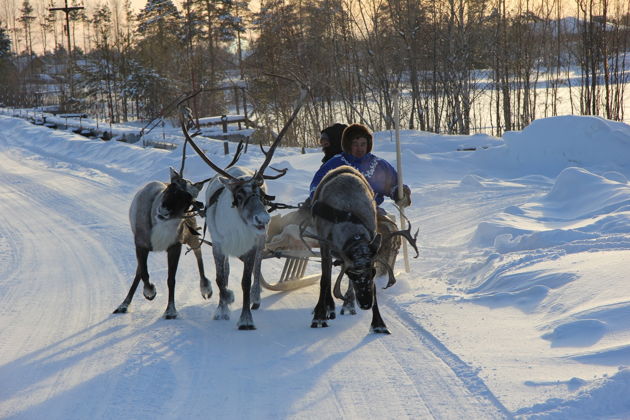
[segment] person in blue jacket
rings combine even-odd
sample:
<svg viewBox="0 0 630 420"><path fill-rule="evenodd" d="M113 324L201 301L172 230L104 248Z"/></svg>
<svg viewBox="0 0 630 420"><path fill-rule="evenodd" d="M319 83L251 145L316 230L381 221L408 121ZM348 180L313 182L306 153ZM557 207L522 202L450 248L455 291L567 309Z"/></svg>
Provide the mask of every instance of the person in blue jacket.
<svg viewBox="0 0 630 420"><path fill-rule="evenodd" d="M398 179L397 172L390 163L372 154L373 137L368 128L360 124L351 124L342 132L341 145L342 152L325 161L315 174L310 185L310 193L308 203L312 202L313 195L323 177L331 170L344 165L348 165L353 167L363 174L375 193L375 200L377 207L377 231L384 235L398 230L394 220L380 206L383 202L385 197L391 198L401 208L408 207L411 203L411 191L407 185L403 185L403 197L398 199ZM399 235L383 242L379 251L379 256L393 268L401 241ZM378 276L386 274L386 268L378 262L376 266Z"/></svg>
<svg viewBox="0 0 630 420"><path fill-rule="evenodd" d="M352 166L363 174L374 191L376 204L380 206L386 197L393 199L401 208L411 205L410 190L407 185L403 185L403 196L400 200L397 198L398 178L396 170L386 161L372 154L373 138L369 130L361 124L352 124L343 131L341 143L342 152L332 157L323 164L315 174L311 182L309 191L311 199L322 178L331 170L343 165ZM379 206L379 214L384 212Z"/></svg>

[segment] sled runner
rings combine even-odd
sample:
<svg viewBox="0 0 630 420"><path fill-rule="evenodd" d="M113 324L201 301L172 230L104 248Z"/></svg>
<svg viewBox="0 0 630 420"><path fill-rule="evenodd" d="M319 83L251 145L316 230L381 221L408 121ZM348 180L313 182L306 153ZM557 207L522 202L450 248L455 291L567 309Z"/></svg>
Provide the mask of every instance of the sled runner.
<svg viewBox="0 0 630 420"><path fill-rule="evenodd" d="M263 256L264 259L273 258L281 258L285 260L280 278L275 283L266 281L262 272L260 280L262 286L268 290L277 291L289 291L315 284L321 278L319 273L305 276L306 269L309 262L309 257L306 253L298 251L293 255L285 251L283 252L271 253Z"/></svg>

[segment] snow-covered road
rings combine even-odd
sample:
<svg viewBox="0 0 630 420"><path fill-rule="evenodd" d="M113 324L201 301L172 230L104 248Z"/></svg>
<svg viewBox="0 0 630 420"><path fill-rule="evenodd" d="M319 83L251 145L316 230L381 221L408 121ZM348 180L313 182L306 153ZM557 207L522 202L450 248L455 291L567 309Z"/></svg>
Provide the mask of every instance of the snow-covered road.
<svg viewBox="0 0 630 420"><path fill-rule="evenodd" d="M32 419L284 418L383 418L492 419L510 416L472 368L397 307L386 291L381 293L383 316L393 334L389 336L368 335L370 312L336 318L327 329L310 329L311 311L317 299L317 286L283 294L263 291L262 308L254 313L257 331L238 331L235 326L240 310L240 266L234 260L230 283L237 296L230 322L212 321L217 295L207 302L200 297L193 254L182 256L178 278L176 301L180 317L169 322L161 317L166 305L166 254L152 254L148 264L159 295L150 303L138 292L128 314L114 315L110 312L122 301L135 270L135 259L126 214L133 191L139 187L127 178L77 162L19 146L19 136L0 131L0 384L0 417ZM270 261L263 268L267 277L279 274L280 262ZM204 257L210 274L214 271L208 248Z"/></svg>

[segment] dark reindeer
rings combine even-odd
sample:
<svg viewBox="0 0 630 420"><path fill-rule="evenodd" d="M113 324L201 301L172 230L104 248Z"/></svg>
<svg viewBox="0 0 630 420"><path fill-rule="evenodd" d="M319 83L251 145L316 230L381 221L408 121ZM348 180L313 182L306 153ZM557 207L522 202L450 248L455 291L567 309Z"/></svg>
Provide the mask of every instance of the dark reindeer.
<svg viewBox="0 0 630 420"><path fill-rule="evenodd" d="M260 276L261 254L265 242L267 225L270 218L266 207L273 206L273 197L266 194L265 179L275 179L285 174L285 169L275 176L268 176L264 174L279 143L297 114L306 95L306 91L302 89L302 93L295 107L292 115L276 139L265 154L265 160L257 171L237 166L224 170L213 163L195 143L186 128L186 124L181 124L187 141L199 155L218 175L211 180L206 190L205 216L208 229L210 233L216 270L216 280L220 293L220 300L214 316L214 320L229 320L229 305L234 302L234 293L228 288L229 268L229 256L238 257L244 265L241 283L243 298L242 311L237 325L239 330L255 330L251 309L257 309L260 304ZM254 278L254 283L252 289L252 273Z"/></svg>
<svg viewBox="0 0 630 420"><path fill-rule="evenodd" d="M364 310L372 309L371 332L389 334L378 308L374 278L376 272L374 265L379 247L383 238L376 232L377 216L373 192L367 181L360 172L349 166L342 166L329 172L322 180L315 191L311 211L317 235L307 234L302 227L303 236L318 239L320 244L322 274L321 274L319 299L315 308L311 328L327 327L327 320L335 318L335 307L331 290L332 264L341 265L341 271L335 283L333 293L336 298L344 300L344 309L351 309L354 305L355 294L360 308ZM398 231L391 234L404 236L417 251L415 238L410 235L410 227L406 230ZM349 285L347 294L342 296L340 284L344 273L349 277ZM386 289L396 282L391 266L381 261L388 269L389 279Z"/></svg>
<svg viewBox="0 0 630 420"><path fill-rule="evenodd" d="M175 287L175 277L181 252L182 244L187 244L192 248L197 261L200 277L200 289L203 299L209 299L212 295L212 287L205 275L197 229L193 208L199 208L200 203L194 201L206 181L193 183L181 177L177 171L170 167L171 180L169 184L156 181L148 183L136 193L130 206L129 215L136 251L137 265L136 274L127 296L113 313L126 313L141 279L144 283L143 294L147 300L153 300L156 295L156 287L150 282L147 264L148 255L152 251L167 251L168 267L168 277L167 281L169 292L168 305L164 314L166 319L173 319L177 317L174 299Z"/></svg>

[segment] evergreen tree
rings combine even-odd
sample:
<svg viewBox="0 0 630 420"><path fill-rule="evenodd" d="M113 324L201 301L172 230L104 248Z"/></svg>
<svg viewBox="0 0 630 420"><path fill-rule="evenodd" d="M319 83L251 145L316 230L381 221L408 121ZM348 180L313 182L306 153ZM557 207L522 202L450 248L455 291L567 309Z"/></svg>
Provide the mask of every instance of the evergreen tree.
<svg viewBox="0 0 630 420"><path fill-rule="evenodd" d="M183 52L185 48L181 25L182 19L179 11L171 0L149 0L138 16L138 33L137 56L140 65L148 70L150 74L157 74L158 79L165 79L169 82L155 87L159 91L151 92L148 98L155 102L147 106L148 111L161 110L164 106L172 101L175 96L186 90L186 75L185 56Z"/></svg>
<svg viewBox="0 0 630 420"><path fill-rule="evenodd" d="M11 55L11 40L6 29L2 26L2 22L0 20L0 103L7 105L13 104L15 89L18 84L16 79L17 75L15 69L11 64L8 57Z"/></svg>
<svg viewBox="0 0 630 420"><path fill-rule="evenodd" d="M248 1L218 0L188 0L192 11L196 17L196 30L199 34L199 40L205 43L205 59L200 68L205 70L205 74L199 75L199 84L209 87L215 87L223 77L224 61L219 58L224 54L226 45L235 41L238 34L244 32L243 19L238 15L247 13ZM202 109L211 114L224 113L222 95L218 94L206 94L200 99L205 102L200 105Z"/></svg>
<svg viewBox="0 0 630 420"><path fill-rule="evenodd" d="M21 14L18 20L23 25L26 38L27 52L29 55L33 55L32 40L32 35L31 26L32 22L36 19L33 15L34 10L32 6L28 0L23 0L22 7L19 11Z"/></svg>
<svg viewBox="0 0 630 420"><path fill-rule="evenodd" d="M11 47L11 41L6 29L2 26L0 21L0 60L1 60L9 56Z"/></svg>

